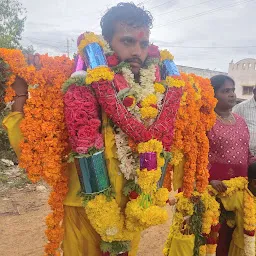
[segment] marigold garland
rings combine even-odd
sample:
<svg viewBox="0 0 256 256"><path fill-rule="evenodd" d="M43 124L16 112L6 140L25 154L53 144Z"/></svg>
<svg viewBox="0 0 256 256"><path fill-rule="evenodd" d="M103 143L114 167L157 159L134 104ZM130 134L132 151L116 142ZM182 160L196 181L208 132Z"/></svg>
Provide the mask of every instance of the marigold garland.
<svg viewBox="0 0 256 256"><path fill-rule="evenodd" d="M52 58L45 55L40 56L41 65L41 69L37 70L32 66L27 66L25 59L20 50L14 50L0 49L0 55L8 64L12 74L7 83L8 87L6 97L6 101L11 101L14 94L10 86L13 82L16 76L23 78L30 86L38 85L36 89L30 89L30 96L24 107L24 118L20 126L24 139L20 146L21 147L20 166L26 169L28 176L32 182L36 182L42 178L51 186L52 190L48 202L52 211L46 218L47 229L45 232L48 238L48 242L45 247L45 253L48 255L59 255L60 244L63 239L63 231L62 222L64 214L63 205L63 201L68 189L67 185L66 166L65 157L67 153L67 134L64 122L62 93L60 89L63 82L71 75L72 61L65 56Z"/></svg>
<svg viewBox="0 0 256 256"><path fill-rule="evenodd" d="M223 181L223 183L227 186L227 190L219 195L221 197L229 197L233 195L238 191L242 192L243 194L243 210L244 230L244 247L245 255L247 256L256 254L255 253L255 241L256 219L256 210L255 208L256 206L254 197L248 189L248 182L246 178L242 177L238 177L236 178L231 178L233 179ZM217 195L217 191L210 187L209 190L211 193Z"/></svg>
<svg viewBox="0 0 256 256"><path fill-rule="evenodd" d="M207 190L203 193L193 192L190 198L186 197L186 196L183 192L176 195L176 210L167 240L164 247L163 252L165 256L169 256L169 251L172 245L172 239L174 236L182 239L187 237L190 235L197 235L193 233L193 225L192 221L191 221L195 214L198 214L194 206L201 200L203 207L203 211L202 226L201 230L196 231L200 233L200 237L210 235L213 226L216 226L219 222L219 214L220 216L219 208L219 204L211 194L210 195ZM199 255L205 255L206 251L208 247L208 244L203 244L193 252L199 251ZM195 247L199 245L195 243ZM214 248L216 249L216 245Z"/></svg>
<svg viewBox="0 0 256 256"><path fill-rule="evenodd" d="M103 80L112 81L114 77L114 72L111 71L109 67L99 67L92 69L88 69L87 72L86 80L86 84L92 84L93 82L97 82L101 80Z"/></svg>
<svg viewBox="0 0 256 256"><path fill-rule="evenodd" d="M101 38L93 33L91 32L87 32L80 36L81 38L81 39L78 43L78 49L81 56L85 55L83 51L86 46L92 43L97 43L103 48L105 48L107 44L104 40L105 39Z"/></svg>
<svg viewBox="0 0 256 256"><path fill-rule="evenodd" d="M185 86L185 82L183 80L175 78L169 76L166 78L166 82L169 87L173 87L180 88Z"/></svg>
<svg viewBox="0 0 256 256"><path fill-rule="evenodd" d="M161 50L160 53L160 57L161 61L168 60L173 60L174 58L174 56L167 50Z"/></svg>
<svg viewBox="0 0 256 256"><path fill-rule="evenodd" d="M182 73L182 79L185 83L183 90L183 94L177 116L175 126L174 141L172 147L172 151L173 157L171 162L174 166L178 165L184 156L186 160L184 170L183 185L183 189L186 196L190 196L194 189L194 184L196 181L196 187L198 191L203 192L206 188L208 184L208 169L207 171L208 159L209 144L206 133L213 125L215 120L214 108L216 103L212 87L208 79L204 79L193 74L189 75Z"/></svg>
<svg viewBox="0 0 256 256"><path fill-rule="evenodd" d="M115 74L107 67L96 68L88 71L85 84L92 84L100 103L107 114L119 127L129 135L129 144L132 150L141 153L157 152L157 169L149 171L147 169L137 170L138 184L142 190L142 194L128 203L126 209L126 223L114 199L106 202L104 197L97 196L88 203L87 214L92 224L104 240L108 241L132 239L132 232L145 229L150 226L159 224L166 220L167 212L158 206L164 206L168 193L167 189L157 189L157 183L161 175L161 168L164 164L164 159L160 154L171 149L173 154L172 164L178 164L184 155L186 159L184 181L184 195L189 197L192 193L195 180L197 190L203 192L207 185L207 150L205 150L208 146L205 133L214 123L213 112L214 104L212 92L209 88L209 83L193 75L187 76L183 74L181 78L167 77L165 82L161 83L157 74L158 70L154 63L147 69L141 69L141 85L145 85L145 89L133 82L128 69L123 68L123 74L128 84L134 86L127 98L126 103L131 105L124 106L115 98L116 92L111 86ZM70 74L71 62L63 57L51 58L46 55L41 58L42 69L37 71L34 67L28 66L21 57L19 62L11 63L13 58L9 58L11 75L8 81L7 100L11 100L14 95L10 86L17 75L23 78L31 85L40 85L37 89L30 91L31 96L25 108L25 118L21 128L25 138L22 147L21 163L28 170L28 174L31 180L36 181L43 177L53 188L49 201L53 213L47 217L47 237L50 242L46 247L46 254L57 255L59 246L63 235L61 224L63 216L63 199L67 191L67 180L65 175L66 165L64 157L67 153L67 135L64 123L63 110L63 103L60 91L60 86ZM107 50L108 46L105 41L92 33L87 33L79 40L79 51L82 56L84 47L91 43L97 43ZM114 219L107 221L108 228L100 227L97 220L108 218L105 213L100 212L108 203L112 205ZM209 232L209 223L215 219L217 223L217 212L209 210L205 212L203 230ZM155 119L160 112L157 121L147 128L135 119L128 111L136 115L136 111L140 113L142 119ZM160 54L162 60L173 60L173 56L165 49ZM189 199L182 196L179 202L187 203L188 213L192 215L194 210L190 208ZM110 109L113 105L118 106L123 119ZM176 119L174 141L172 146L174 122L179 105L178 119ZM176 220L182 221L181 215L177 213ZM19 51L11 54L19 56ZM166 105L162 105L164 95ZM94 219L95 214L102 217ZM211 199L206 197L205 204ZM171 165L167 171L171 174ZM169 134L165 132L168 126ZM181 102L179 101L183 90ZM204 93L204 85L207 93ZM129 119L129 123L125 121Z"/></svg>

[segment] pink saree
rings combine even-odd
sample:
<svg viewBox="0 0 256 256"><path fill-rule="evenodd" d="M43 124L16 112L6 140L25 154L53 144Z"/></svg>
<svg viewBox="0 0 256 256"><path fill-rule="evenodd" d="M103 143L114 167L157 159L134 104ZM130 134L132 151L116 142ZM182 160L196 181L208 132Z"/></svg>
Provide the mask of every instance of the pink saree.
<svg viewBox="0 0 256 256"><path fill-rule="evenodd" d="M210 176L209 180L228 180L232 178L241 176L246 178L247 174L247 170L249 162L251 156L249 152L249 132L246 124L243 118L235 114L234 115L236 120L235 124L225 124L218 120L212 129L208 134L209 142L210 146L209 159L209 170ZM219 235L219 240L216 255L219 256L228 256L229 247L232 237L233 229L229 228L226 223L223 223L221 227Z"/></svg>

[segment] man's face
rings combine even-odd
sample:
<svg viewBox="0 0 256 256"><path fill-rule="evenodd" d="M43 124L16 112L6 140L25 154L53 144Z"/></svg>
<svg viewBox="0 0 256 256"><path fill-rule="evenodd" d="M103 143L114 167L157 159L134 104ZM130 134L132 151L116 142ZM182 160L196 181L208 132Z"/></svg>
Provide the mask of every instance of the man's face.
<svg viewBox="0 0 256 256"><path fill-rule="evenodd" d="M144 27L136 27L130 26L125 24L117 23L115 27L115 32L111 41L110 44L114 52L117 54L121 61L128 62L131 66L132 71L135 75L138 74L140 69L143 65L146 59L148 54L149 38L150 33L148 28Z"/></svg>

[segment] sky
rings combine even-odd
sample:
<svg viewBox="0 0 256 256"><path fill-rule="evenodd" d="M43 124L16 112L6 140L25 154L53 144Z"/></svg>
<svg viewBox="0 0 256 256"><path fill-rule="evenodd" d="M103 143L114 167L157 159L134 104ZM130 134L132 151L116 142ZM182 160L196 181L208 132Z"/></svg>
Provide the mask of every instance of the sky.
<svg viewBox="0 0 256 256"><path fill-rule="evenodd" d="M151 12L154 18L153 28L151 29L150 41L158 46L162 49L168 49L175 57L176 64L181 65L222 71L227 72L229 63L233 60L235 62L245 58L256 58L256 29L255 22L256 0L172 0L133 0L134 3L138 4ZM121 0L94 0L90 1L86 0L46 0L42 1L28 0L19 0L27 10L27 18L23 35L22 46L33 45L37 52L42 53L48 53L51 55L58 55L67 54L67 41L69 41L71 56L73 52L76 52L76 40L79 35L86 31L92 31L96 33L101 33L100 24L100 19L107 9L117 4Z"/></svg>

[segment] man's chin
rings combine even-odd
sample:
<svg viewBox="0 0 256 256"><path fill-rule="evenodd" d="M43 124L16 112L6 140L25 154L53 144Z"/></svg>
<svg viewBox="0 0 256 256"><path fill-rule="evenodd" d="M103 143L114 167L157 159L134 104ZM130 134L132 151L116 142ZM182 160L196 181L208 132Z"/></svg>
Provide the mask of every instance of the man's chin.
<svg viewBox="0 0 256 256"><path fill-rule="evenodd" d="M131 67L131 69L132 73L136 75L139 74L140 70L140 67Z"/></svg>

